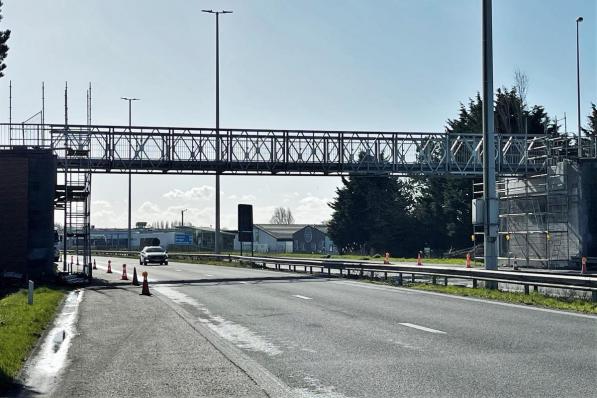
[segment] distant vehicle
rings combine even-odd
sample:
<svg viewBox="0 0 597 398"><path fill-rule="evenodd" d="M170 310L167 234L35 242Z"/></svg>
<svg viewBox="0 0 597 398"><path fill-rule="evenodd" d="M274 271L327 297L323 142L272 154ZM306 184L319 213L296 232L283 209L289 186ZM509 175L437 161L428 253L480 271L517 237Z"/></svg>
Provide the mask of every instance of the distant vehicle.
<svg viewBox="0 0 597 398"><path fill-rule="evenodd" d="M147 246L142 249L139 255L139 261L140 265L147 265L150 263L156 263L168 265L168 255L166 250L159 246Z"/></svg>
<svg viewBox="0 0 597 398"><path fill-rule="evenodd" d="M62 239L62 237L59 233L57 229L54 229L54 261L59 261L60 259L60 247Z"/></svg>

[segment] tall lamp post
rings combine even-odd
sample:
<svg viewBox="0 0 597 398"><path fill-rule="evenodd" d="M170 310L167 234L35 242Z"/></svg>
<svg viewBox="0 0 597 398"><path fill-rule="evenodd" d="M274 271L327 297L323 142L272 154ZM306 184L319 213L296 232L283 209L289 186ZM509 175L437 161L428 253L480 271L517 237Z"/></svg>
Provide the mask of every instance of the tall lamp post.
<svg viewBox="0 0 597 398"><path fill-rule="evenodd" d="M128 179L128 243L127 247L130 252L132 250L131 241L131 180L131 169L129 165ZM132 101L137 101L141 99L135 98L121 97L122 100L128 101L128 114L129 134L132 134L131 127L131 105ZM131 149L132 143L129 135L129 154L128 156L129 160L129 164L131 160Z"/></svg>
<svg viewBox="0 0 597 398"><path fill-rule="evenodd" d="M226 10L219 11L209 10L201 10L205 13L214 14L216 18L216 104L215 108L216 116L216 164L217 164L215 189L216 201L215 230L215 238L214 251L216 254L220 253L220 175L219 164L221 155L220 150L220 138L219 115L219 15L232 13L232 11Z"/></svg>
<svg viewBox="0 0 597 398"><path fill-rule="evenodd" d="M582 143L581 119L580 98L580 79L579 46L579 25L583 20L583 16L576 17L576 50L577 72L577 117L578 139L578 154L579 160L582 156Z"/></svg>
<svg viewBox="0 0 597 398"><path fill-rule="evenodd" d="M497 270L498 234L498 213L496 189L495 154L495 135L494 131L493 70L492 41L492 0L483 0L482 13L483 20L482 24L483 96L483 111L482 115L483 123L483 187L485 208L484 227L484 254L485 268L489 270ZM487 287L496 288L497 284L491 283Z"/></svg>
<svg viewBox="0 0 597 398"><path fill-rule="evenodd" d="M184 227L184 213L189 210L187 209L182 209L181 212L181 226Z"/></svg>

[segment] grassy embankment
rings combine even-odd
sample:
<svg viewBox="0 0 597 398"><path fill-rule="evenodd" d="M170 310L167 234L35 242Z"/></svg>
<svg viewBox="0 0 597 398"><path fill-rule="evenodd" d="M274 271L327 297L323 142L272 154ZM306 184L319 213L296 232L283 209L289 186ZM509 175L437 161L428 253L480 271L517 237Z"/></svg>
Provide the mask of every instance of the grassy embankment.
<svg viewBox="0 0 597 398"><path fill-rule="evenodd" d="M414 289L444 293L499 301L503 302L532 305L553 309L574 311L584 313L597 314L597 303L572 297L568 298L547 296L541 293L533 292L529 294L525 294L521 292L510 292L481 288L472 288L457 286L447 286L428 284L410 284L406 286Z"/></svg>
<svg viewBox="0 0 597 398"><path fill-rule="evenodd" d="M27 357L46 327L53 319L56 311L65 293L62 289L47 287L35 288L33 305L27 305L27 290L23 289L0 299L0 390L10 384L19 373Z"/></svg>

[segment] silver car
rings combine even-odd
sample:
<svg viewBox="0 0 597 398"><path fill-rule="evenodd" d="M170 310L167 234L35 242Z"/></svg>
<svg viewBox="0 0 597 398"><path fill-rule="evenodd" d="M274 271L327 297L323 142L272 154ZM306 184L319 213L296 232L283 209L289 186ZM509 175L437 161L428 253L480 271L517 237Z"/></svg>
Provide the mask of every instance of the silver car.
<svg viewBox="0 0 597 398"><path fill-rule="evenodd" d="M140 265L147 265L150 263L156 263L168 265L168 255L166 250L159 246L147 246L142 249L139 255L139 261Z"/></svg>

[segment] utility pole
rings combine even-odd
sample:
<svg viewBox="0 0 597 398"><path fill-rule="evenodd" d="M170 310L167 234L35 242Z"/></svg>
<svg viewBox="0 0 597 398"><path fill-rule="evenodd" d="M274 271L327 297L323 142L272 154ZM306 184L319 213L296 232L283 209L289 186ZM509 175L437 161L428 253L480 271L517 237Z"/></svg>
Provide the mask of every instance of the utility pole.
<svg viewBox="0 0 597 398"><path fill-rule="evenodd" d="M130 168L132 153L132 142L131 137L132 133L131 126L132 126L131 119L131 105L132 101L137 101L140 99L136 98L121 97L122 100L128 101L128 116L129 134L129 138L128 142L129 150L128 161L129 161L128 184L128 242L127 247L130 252L132 249L131 240L132 236L131 229L131 199L132 195L131 188L131 166Z"/></svg>
<svg viewBox="0 0 597 398"><path fill-rule="evenodd" d="M482 26L483 90L483 186L485 210L484 231L484 254L485 268L489 270L497 270L498 234L498 206L496 192L495 151L493 84L492 29L492 0L483 0L482 15L483 19ZM497 287L492 283L490 287Z"/></svg>
<svg viewBox="0 0 597 398"><path fill-rule="evenodd" d="M216 20L216 103L215 107L216 117L216 163L217 167L216 172L215 193L216 199L215 230L215 235L214 252L219 255L220 251L220 172L220 160L221 155L220 148L220 134L219 111L219 14L225 14L232 13L232 11L226 10L219 11L207 10L202 10L204 13L215 14Z"/></svg>

